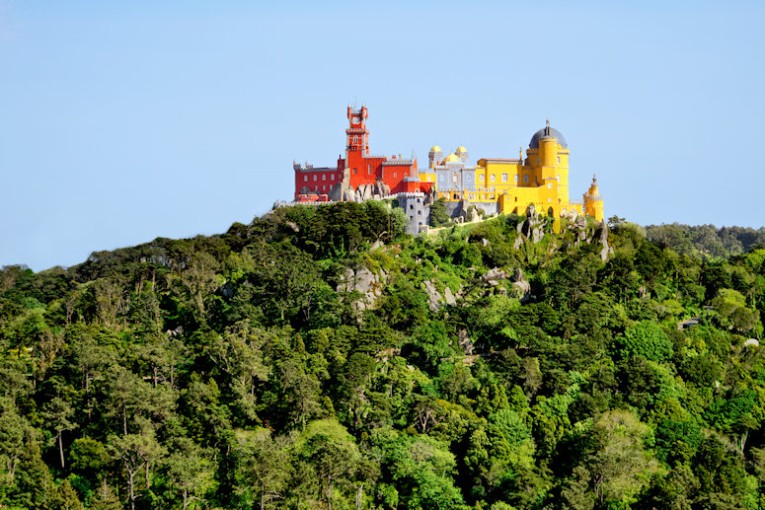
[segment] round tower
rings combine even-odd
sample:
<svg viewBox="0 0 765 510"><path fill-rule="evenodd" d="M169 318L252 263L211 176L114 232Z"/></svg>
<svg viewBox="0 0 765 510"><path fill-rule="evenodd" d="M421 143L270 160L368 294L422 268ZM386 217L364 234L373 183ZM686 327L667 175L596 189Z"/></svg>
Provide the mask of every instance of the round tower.
<svg viewBox="0 0 765 510"><path fill-rule="evenodd" d="M592 182L587 192L583 195L584 207L584 211L586 215L590 216L600 223L604 218L604 202L599 193L599 189L596 176L593 176Z"/></svg>
<svg viewBox="0 0 765 510"><path fill-rule="evenodd" d="M461 159L463 163L467 163L468 155L468 151L465 147L461 145L456 149L455 154Z"/></svg>
<svg viewBox="0 0 765 510"><path fill-rule="evenodd" d="M429 168L433 168L441 161L442 157L442 150L437 144L431 147L428 155L429 159Z"/></svg>
<svg viewBox="0 0 765 510"><path fill-rule="evenodd" d="M558 140L550 125L549 118L546 122L546 126L544 129L544 134L539 139L539 150L541 162L541 165L545 167L552 167L556 164Z"/></svg>

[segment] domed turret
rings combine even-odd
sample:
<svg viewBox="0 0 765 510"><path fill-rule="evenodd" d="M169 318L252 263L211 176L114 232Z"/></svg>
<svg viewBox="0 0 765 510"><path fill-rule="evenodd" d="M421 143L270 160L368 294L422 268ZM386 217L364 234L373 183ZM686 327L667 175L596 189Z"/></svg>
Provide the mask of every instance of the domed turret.
<svg viewBox="0 0 765 510"><path fill-rule="evenodd" d="M467 149L463 146L462 145L457 148L455 152L458 157L459 157L461 161L466 163L468 158L468 153Z"/></svg>
<svg viewBox="0 0 765 510"><path fill-rule="evenodd" d="M585 214L592 217L597 221L603 221L604 217L604 202L599 193L599 188L596 176L593 176L592 182L588 190L583 197Z"/></svg>
<svg viewBox="0 0 765 510"><path fill-rule="evenodd" d="M437 144L431 147L428 155L429 159L429 168L432 168L441 160L442 152L441 148Z"/></svg>
<svg viewBox="0 0 765 510"><path fill-rule="evenodd" d="M553 138L557 139L559 145L564 148L568 148L567 143L563 135L557 130L551 127L548 119L545 128L541 129L534 134L531 139L529 144L529 148L538 149L539 147L540 140L544 138Z"/></svg>

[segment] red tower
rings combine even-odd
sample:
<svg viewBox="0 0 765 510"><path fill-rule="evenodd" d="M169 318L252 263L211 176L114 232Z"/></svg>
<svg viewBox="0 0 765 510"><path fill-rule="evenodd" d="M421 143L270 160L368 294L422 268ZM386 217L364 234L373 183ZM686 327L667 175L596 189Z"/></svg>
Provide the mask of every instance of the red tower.
<svg viewBox="0 0 765 510"><path fill-rule="evenodd" d="M416 159L408 160L394 156L370 156L369 151L369 132L366 125L369 110L364 106L357 110L349 106L346 113L350 125L346 130L346 145L345 158L339 158L335 168L315 168L311 165L293 165L295 172L295 201L361 200L375 195L384 196L405 191L420 191Z"/></svg>

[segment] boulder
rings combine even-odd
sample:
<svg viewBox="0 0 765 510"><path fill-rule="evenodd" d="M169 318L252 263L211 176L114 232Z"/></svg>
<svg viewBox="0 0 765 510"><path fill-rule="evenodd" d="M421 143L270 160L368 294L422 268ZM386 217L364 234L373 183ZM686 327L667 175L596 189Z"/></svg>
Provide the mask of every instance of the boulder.
<svg viewBox="0 0 765 510"><path fill-rule="evenodd" d="M503 270L499 268L493 268L485 273L481 278L485 282L491 286L495 286L499 285L500 281L507 279L509 277L508 273Z"/></svg>
<svg viewBox="0 0 765 510"><path fill-rule="evenodd" d="M442 298L440 294L436 288L434 283L430 280L423 281L423 285L428 296L428 303L430 310L435 312L440 309L441 305Z"/></svg>
<svg viewBox="0 0 765 510"><path fill-rule="evenodd" d="M374 273L366 267L362 267L355 270L351 268L346 269L337 287L337 291L343 293L357 293L360 295L352 304L353 308L358 312L373 308L381 295L384 285L387 281L388 273L382 269L378 275Z"/></svg>
<svg viewBox="0 0 765 510"><path fill-rule="evenodd" d="M601 246L600 255L601 258L604 262L608 259L609 255L613 253L613 248L609 246L608 241L608 234L609 232L608 227L605 221L601 221L600 230L598 238L599 242Z"/></svg>
<svg viewBox="0 0 765 510"><path fill-rule="evenodd" d="M530 298L531 294L531 289L530 284L525 278L523 271L519 268L517 268L514 273L512 279L513 283L513 287L520 298L522 302L527 302Z"/></svg>
<svg viewBox="0 0 765 510"><path fill-rule="evenodd" d="M545 218L536 212L535 206L532 204L526 208L526 217L523 222L519 223L517 229L519 233L536 244L544 237L544 232ZM519 247L518 241L516 243Z"/></svg>

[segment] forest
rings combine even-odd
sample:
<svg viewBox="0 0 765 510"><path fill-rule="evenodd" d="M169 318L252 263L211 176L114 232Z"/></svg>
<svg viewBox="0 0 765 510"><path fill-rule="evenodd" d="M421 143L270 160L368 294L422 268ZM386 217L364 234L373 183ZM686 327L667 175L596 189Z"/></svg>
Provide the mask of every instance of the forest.
<svg viewBox="0 0 765 510"><path fill-rule="evenodd" d="M0 269L0 509L461 509L465 510L556 509L765 509L765 346L761 347L765 306L765 231L675 225L642 227L615 216L606 223L570 222L555 234L545 221L534 236L527 216L501 216L470 224L448 225L416 238L405 234L405 214L386 202L279 207L248 224L234 224L225 234L180 240L160 239L135 247L94 253L80 265L37 272L18 265Z"/></svg>

